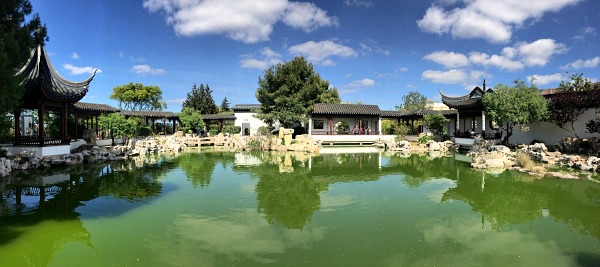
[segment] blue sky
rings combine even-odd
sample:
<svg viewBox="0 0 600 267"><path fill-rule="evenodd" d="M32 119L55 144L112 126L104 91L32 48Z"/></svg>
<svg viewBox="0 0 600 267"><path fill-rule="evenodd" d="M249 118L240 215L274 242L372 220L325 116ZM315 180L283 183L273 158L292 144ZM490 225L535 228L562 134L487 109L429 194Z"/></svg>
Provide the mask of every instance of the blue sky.
<svg viewBox="0 0 600 267"><path fill-rule="evenodd" d="M210 85L217 105L225 97L233 104L258 103L255 97L258 79L269 66L300 56L307 58L322 77L339 90L342 101L379 105L383 109L394 109L409 90L417 91L436 102L440 101L439 91L452 95L463 95L486 79L488 87L501 83L509 84L516 79L532 81L540 88L554 88L570 73L582 73L595 81L600 77L600 0L435 0L431 1L361 0L293 1L281 0L111 0L95 1L55 0L51 1L31 0L34 8L47 26L50 39L46 46L54 65L64 77L76 81L85 80L95 68L99 70L84 101L117 106L117 102L108 98L115 86L133 82L160 86L169 111L180 111L182 103L194 83Z"/></svg>

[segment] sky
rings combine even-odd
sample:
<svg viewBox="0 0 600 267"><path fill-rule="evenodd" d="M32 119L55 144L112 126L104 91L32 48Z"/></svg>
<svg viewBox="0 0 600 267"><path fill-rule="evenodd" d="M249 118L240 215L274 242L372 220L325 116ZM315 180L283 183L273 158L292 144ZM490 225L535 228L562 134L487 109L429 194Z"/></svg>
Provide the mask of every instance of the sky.
<svg viewBox="0 0 600 267"><path fill-rule="evenodd" d="M126 0L81 1L73 0L31 0L33 7L47 27L50 40L45 44L52 63L62 76L73 81L83 81L97 69L96 75L83 102L102 103L117 107L119 103L109 98L114 87L132 82L160 86L168 111L178 112L193 84L209 84L217 106L226 97L230 104L258 104L255 95L259 79L270 66L288 61L297 56L304 56L321 76L337 89L343 102L374 104L389 111L402 103L402 97L410 91L416 91L437 102L441 101L440 92L454 96L465 95L485 80L487 87L511 83L517 79L535 84L540 89L555 88L572 73L580 73L596 82L600 77L600 0L335 0L313 1L263 0Z"/></svg>

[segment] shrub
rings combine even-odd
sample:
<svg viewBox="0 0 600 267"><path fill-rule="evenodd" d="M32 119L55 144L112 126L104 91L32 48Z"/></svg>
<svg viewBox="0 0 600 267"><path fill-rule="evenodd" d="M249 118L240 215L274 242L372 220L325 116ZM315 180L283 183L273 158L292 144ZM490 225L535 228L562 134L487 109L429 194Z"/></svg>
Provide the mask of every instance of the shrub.
<svg viewBox="0 0 600 267"><path fill-rule="evenodd" d="M223 125L222 131L223 133L236 134L240 134L241 132L241 128L240 126L230 125L225 125L224 127Z"/></svg>
<svg viewBox="0 0 600 267"><path fill-rule="evenodd" d="M397 136L397 141L402 140L404 140L406 135L409 133L410 129L407 125L402 124L395 127L394 128L394 132Z"/></svg>
<svg viewBox="0 0 600 267"><path fill-rule="evenodd" d="M271 133L269 129L265 126L260 126L258 129L258 135L265 136L270 135Z"/></svg>
<svg viewBox="0 0 600 267"><path fill-rule="evenodd" d="M215 136L219 133L217 128L211 128L209 131L209 135L211 136Z"/></svg>
<svg viewBox="0 0 600 267"><path fill-rule="evenodd" d="M152 132L152 130L150 126L144 125L146 126L141 126L139 129L139 136L150 136Z"/></svg>
<svg viewBox="0 0 600 267"><path fill-rule="evenodd" d="M433 140L435 139L434 136L430 135L423 135L419 137L418 141L420 144L424 144L428 142L429 140Z"/></svg>

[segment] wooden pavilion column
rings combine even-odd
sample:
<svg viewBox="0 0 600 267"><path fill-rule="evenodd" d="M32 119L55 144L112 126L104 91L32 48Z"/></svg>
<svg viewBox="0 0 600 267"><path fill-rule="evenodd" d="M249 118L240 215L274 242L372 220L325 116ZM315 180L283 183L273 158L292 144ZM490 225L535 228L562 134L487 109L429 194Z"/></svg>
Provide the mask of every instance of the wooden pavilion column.
<svg viewBox="0 0 600 267"><path fill-rule="evenodd" d="M67 111L67 104L65 101L63 104L63 109L61 113L61 137L60 135L61 140L61 144L63 144L67 138L67 120L68 116Z"/></svg>
<svg viewBox="0 0 600 267"><path fill-rule="evenodd" d="M221 132L222 130L222 124L223 120L221 119L219 119L218 122L218 131Z"/></svg>
<svg viewBox="0 0 600 267"><path fill-rule="evenodd" d="M45 106L44 104L40 104L38 108L38 116L39 124L38 129L39 127L38 137L39 145L42 146L44 145L44 122Z"/></svg>
<svg viewBox="0 0 600 267"><path fill-rule="evenodd" d="M152 133L156 133L155 126L155 118L151 118L152 122Z"/></svg>
<svg viewBox="0 0 600 267"><path fill-rule="evenodd" d="M13 143L13 144L17 145L20 144L20 139L21 135L20 131L21 131L20 127L21 121L20 123L21 110L17 108L17 109L14 110L14 120L15 126L14 124L15 134L15 139Z"/></svg>
<svg viewBox="0 0 600 267"><path fill-rule="evenodd" d="M177 133L176 132L177 120L173 118L170 120L172 120L173 128L173 134Z"/></svg>
<svg viewBox="0 0 600 267"><path fill-rule="evenodd" d="M330 130L329 134L332 134L333 132L332 117L329 117L329 126Z"/></svg>
<svg viewBox="0 0 600 267"><path fill-rule="evenodd" d="M99 118L97 114L95 117L95 132L97 137L98 135L98 128L99 130L98 122L98 118Z"/></svg>
<svg viewBox="0 0 600 267"><path fill-rule="evenodd" d="M162 119L163 125L163 131L165 136L167 135L166 126L166 118L164 118Z"/></svg>
<svg viewBox="0 0 600 267"><path fill-rule="evenodd" d="M359 134L363 134L362 123L362 117L360 117L359 120Z"/></svg>
<svg viewBox="0 0 600 267"><path fill-rule="evenodd" d="M76 111L74 112L75 122L75 128L74 135L75 133L74 139L77 140L78 140L78 119L79 121L78 112Z"/></svg>

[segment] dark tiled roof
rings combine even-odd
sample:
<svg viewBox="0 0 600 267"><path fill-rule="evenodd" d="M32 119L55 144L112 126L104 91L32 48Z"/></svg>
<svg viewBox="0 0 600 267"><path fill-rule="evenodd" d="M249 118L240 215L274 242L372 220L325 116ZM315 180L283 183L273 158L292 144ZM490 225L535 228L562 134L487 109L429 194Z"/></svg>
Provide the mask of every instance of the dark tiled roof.
<svg viewBox="0 0 600 267"><path fill-rule="evenodd" d="M202 119L207 120L235 120L236 118L234 114L228 113L222 113L218 114L202 114Z"/></svg>
<svg viewBox="0 0 600 267"><path fill-rule="evenodd" d="M451 108L457 108L455 109L465 108L482 107L481 98L485 93L489 92L493 92L490 88L490 90L485 91L478 87L475 87L469 94L462 96L454 97L448 96L440 92L442 98L442 102L446 105Z"/></svg>
<svg viewBox="0 0 600 267"><path fill-rule="evenodd" d="M86 111L101 112L118 112L119 110L120 109L104 104L89 103L81 102L76 102L78 103L74 103L74 107L78 110Z"/></svg>
<svg viewBox="0 0 600 267"><path fill-rule="evenodd" d="M43 94L53 100L58 101L76 102L83 98L88 91L89 85L95 75L95 72L87 79L81 82L72 82L62 77L52 65L48 56L43 46L39 46L32 51L31 56L27 62L17 74L23 79L21 83L24 89L23 99L39 95L38 89L41 88Z"/></svg>
<svg viewBox="0 0 600 267"><path fill-rule="evenodd" d="M260 104L237 104L231 109L237 112L240 111L252 111L252 110L260 108Z"/></svg>
<svg viewBox="0 0 600 267"><path fill-rule="evenodd" d="M176 113L165 111L135 111L123 110L119 113L125 116L143 117L160 118L168 118L177 117Z"/></svg>
<svg viewBox="0 0 600 267"><path fill-rule="evenodd" d="M401 111L393 110L382 110L381 113L381 117L388 118L396 118L403 117L416 116L420 116L434 114L441 114L447 116L456 114L459 112L456 110L430 110L425 109L421 110L412 111L400 110Z"/></svg>
<svg viewBox="0 0 600 267"><path fill-rule="evenodd" d="M314 105L313 115L368 115L379 116L381 113L381 111L377 105L350 104L336 104L318 103Z"/></svg>

